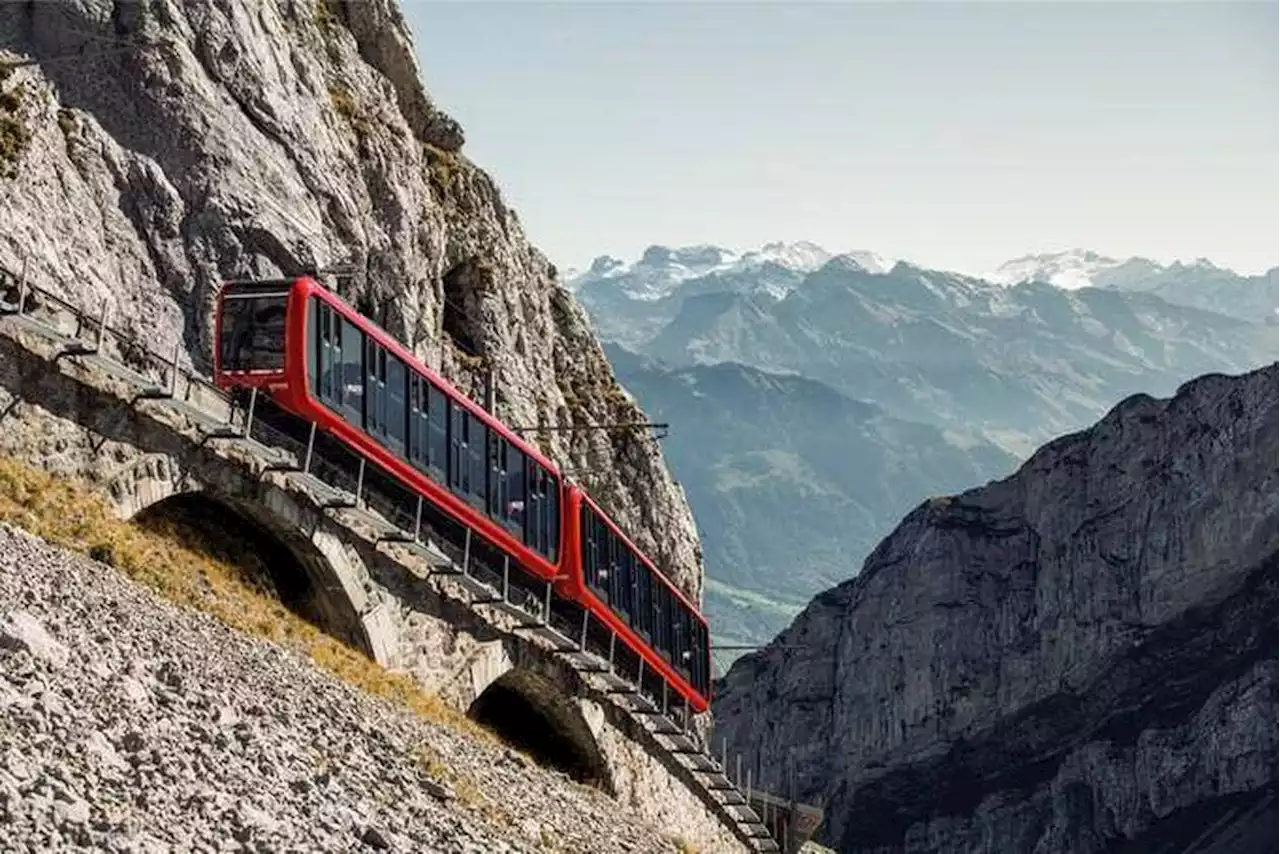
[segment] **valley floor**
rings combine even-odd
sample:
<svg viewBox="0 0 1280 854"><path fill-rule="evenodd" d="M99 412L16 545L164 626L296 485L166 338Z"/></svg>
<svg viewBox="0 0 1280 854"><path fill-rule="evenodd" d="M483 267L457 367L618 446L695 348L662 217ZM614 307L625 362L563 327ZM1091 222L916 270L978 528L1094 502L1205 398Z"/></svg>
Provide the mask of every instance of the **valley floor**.
<svg viewBox="0 0 1280 854"><path fill-rule="evenodd" d="M82 847L119 852L199 851L650 852L679 850L676 844L633 819L609 797L540 767L483 733L432 721L340 682L298 652L244 635L206 614L171 604L105 565L50 546L43 540L0 522L0 852L53 851Z"/></svg>

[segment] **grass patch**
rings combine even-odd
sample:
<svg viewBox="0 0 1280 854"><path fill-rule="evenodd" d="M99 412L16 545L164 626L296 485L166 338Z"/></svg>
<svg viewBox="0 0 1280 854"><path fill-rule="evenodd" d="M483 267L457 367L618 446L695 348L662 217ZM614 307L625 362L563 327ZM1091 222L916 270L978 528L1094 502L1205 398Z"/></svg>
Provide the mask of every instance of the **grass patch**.
<svg viewBox="0 0 1280 854"><path fill-rule="evenodd" d="M441 199L450 196L460 180L462 167L458 155L454 152L442 149L430 143L423 142L423 155L427 165L429 183Z"/></svg>
<svg viewBox="0 0 1280 854"><path fill-rule="evenodd" d="M446 761L443 756L430 745L423 743L417 748L416 755L428 775L437 782L446 785L451 788L458 802L467 808L481 815L496 827L512 826L515 818L500 804L487 796L479 787L473 778Z"/></svg>
<svg viewBox="0 0 1280 854"><path fill-rule="evenodd" d="M22 105L23 86L19 85L12 90L0 92L0 178L11 178L16 176L18 163L31 140L31 133L23 121L19 111Z"/></svg>
<svg viewBox="0 0 1280 854"><path fill-rule="evenodd" d="M105 497L89 485L54 476L9 457L0 457L0 521L15 525L54 544L108 564L172 602L209 613L232 628L300 652L330 674L370 694L389 700L432 722L499 744L498 737L434 695L422 691L408 676L387 671L358 650L344 644L287 609L272 593L266 574L247 548L238 553L224 541L214 545L194 523L166 522L142 526L117 519Z"/></svg>

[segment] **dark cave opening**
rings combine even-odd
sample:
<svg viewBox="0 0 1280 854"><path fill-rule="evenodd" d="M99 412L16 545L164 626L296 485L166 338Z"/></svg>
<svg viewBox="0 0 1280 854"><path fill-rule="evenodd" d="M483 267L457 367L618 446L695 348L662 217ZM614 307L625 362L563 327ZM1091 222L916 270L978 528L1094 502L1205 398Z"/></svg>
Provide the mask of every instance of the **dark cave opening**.
<svg viewBox="0 0 1280 854"><path fill-rule="evenodd" d="M476 274L474 262L469 260L453 266L443 277L442 283L443 287L442 328L465 353L471 356L480 356L479 346L472 332L474 326L467 307L467 295L476 285Z"/></svg>
<svg viewBox="0 0 1280 854"><path fill-rule="evenodd" d="M611 783L603 757L586 723L549 681L525 671L511 671L491 684L473 703L468 713L473 719L492 730L509 745L528 754L540 765L562 771L577 782L610 791Z"/></svg>

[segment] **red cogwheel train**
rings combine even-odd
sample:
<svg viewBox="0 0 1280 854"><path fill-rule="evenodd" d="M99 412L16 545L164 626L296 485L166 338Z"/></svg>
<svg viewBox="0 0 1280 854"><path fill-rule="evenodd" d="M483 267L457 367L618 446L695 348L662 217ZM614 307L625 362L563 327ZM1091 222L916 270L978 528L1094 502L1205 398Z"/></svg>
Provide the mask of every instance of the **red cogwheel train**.
<svg viewBox="0 0 1280 854"><path fill-rule="evenodd" d="M220 291L216 315L215 382L220 388L256 388L289 417L314 424L333 441L373 462L403 501L423 499L440 515L475 532L527 579L552 586L558 607L588 612L627 649L618 653L636 662L643 688L659 678L697 713L707 710L710 694L710 648L707 624L697 609L623 533L581 488L569 482L549 459L419 361L385 331L315 280L305 276L296 279L229 283Z"/></svg>

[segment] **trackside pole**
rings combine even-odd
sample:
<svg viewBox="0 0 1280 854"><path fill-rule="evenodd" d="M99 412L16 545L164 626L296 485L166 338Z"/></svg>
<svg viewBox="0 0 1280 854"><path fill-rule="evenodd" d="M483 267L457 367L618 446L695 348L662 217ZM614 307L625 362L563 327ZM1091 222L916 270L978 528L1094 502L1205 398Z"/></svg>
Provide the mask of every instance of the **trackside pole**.
<svg viewBox="0 0 1280 854"><path fill-rule="evenodd" d="M314 449L314 445L317 429L317 424L312 422L310 428L308 441L305 456L303 470L303 474L306 475L310 473L310 468Z"/></svg>
<svg viewBox="0 0 1280 854"><path fill-rule="evenodd" d="M181 341L175 342L171 364L169 381L169 398L176 397L176 392L178 376L178 369Z"/></svg>
<svg viewBox="0 0 1280 854"><path fill-rule="evenodd" d="M250 400L247 412L245 425L244 438L248 439L252 439L252 427L256 404L256 400L258 393L258 388L254 387L251 391Z"/></svg>
<svg viewBox="0 0 1280 854"><path fill-rule="evenodd" d="M109 302L108 298L104 297L100 314L97 341L95 351L99 353L102 351L107 325L107 320L109 312Z"/></svg>
<svg viewBox="0 0 1280 854"><path fill-rule="evenodd" d="M23 264L19 287L18 314L23 314L27 297L28 288L27 277L29 259L29 255L24 255Z"/></svg>

